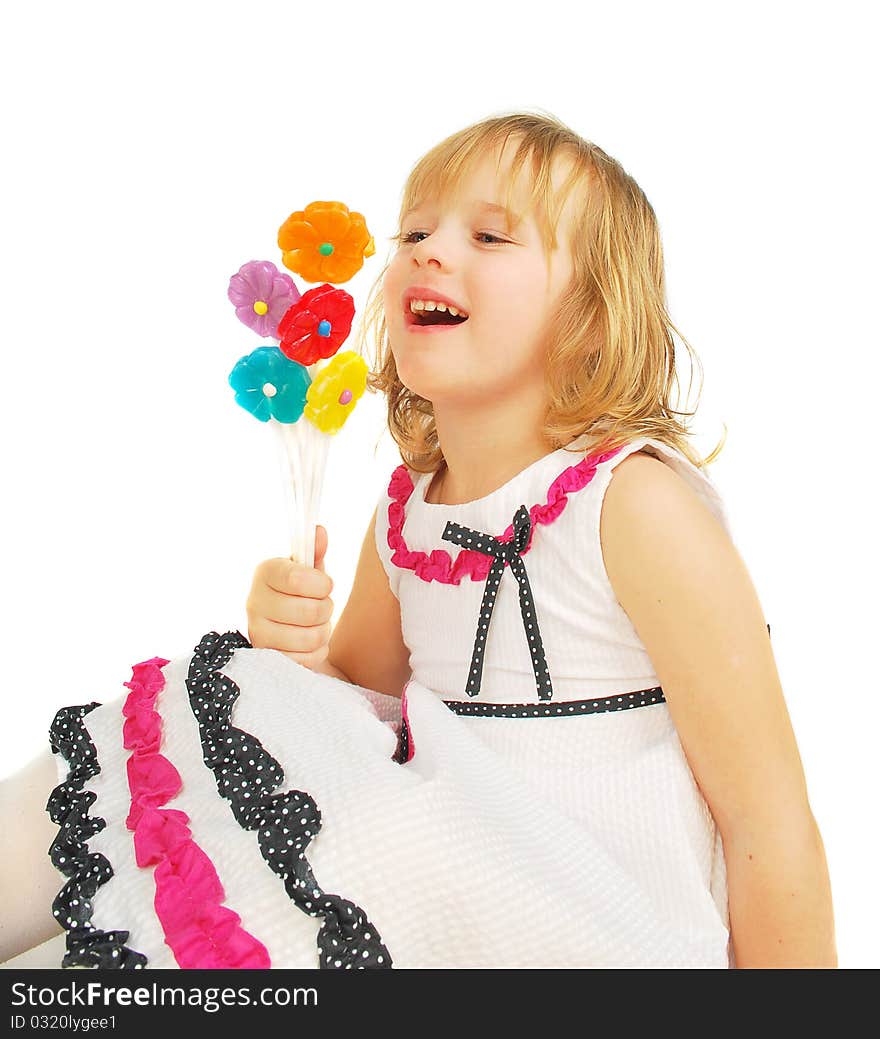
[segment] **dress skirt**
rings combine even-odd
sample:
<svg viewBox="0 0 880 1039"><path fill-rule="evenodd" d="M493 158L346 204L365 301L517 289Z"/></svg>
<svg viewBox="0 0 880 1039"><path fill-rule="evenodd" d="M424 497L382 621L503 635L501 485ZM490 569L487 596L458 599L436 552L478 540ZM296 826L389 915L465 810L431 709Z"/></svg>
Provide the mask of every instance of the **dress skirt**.
<svg viewBox="0 0 880 1039"><path fill-rule="evenodd" d="M312 672L276 651L252 648L239 632L210 633L187 655L169 661L156 656L135 666L125 695L99 705L85 704L59 710L51 731L60 777L47 807L60 830L50 852L60 874L54 911L67 934L63 966L160 968L709 967L732 967L721 839L689 769L660 689L598 700L500 707L447 699L411 679L401 700Z"/></svg>

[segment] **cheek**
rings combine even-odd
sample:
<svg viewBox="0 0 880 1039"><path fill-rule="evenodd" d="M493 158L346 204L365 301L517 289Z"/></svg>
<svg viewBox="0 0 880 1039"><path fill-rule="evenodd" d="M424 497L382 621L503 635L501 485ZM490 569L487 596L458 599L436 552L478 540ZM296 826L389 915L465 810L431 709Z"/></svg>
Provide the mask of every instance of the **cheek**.
<svg viewBox="0 0 880 1039"><path fill-rule="evenodd" d="M390 313L393 306L399 299L400 294L403 290L403 268L399 257L395 257L390 262L383 279L383 298L386 308L386 313Z"/></svg>
<svg viewBox="0 0 880 1039"><path fill-rule="evenodd" d="M507 266L498 272L499 276L493 280L493 311L507 312L518 324L525 318L529 323L536 310L543 310L547 283L547 272L541 264L532 262Z"/></svg>
<svg viewBox="0 0 880 1039"><path fill-rule="evenodd" d="M491 315L487 313L481 332L493 341L499 349L518 356L528 355L532 352L545 329L547 320L546 303L534 283L521 283L509 282L505 287L501 305L491 307Z"/></svg>
<svg viewBox="0 0 880 1039"><path fill-rule="evenodd" d="M389 305L393 291L394 283L394 273L390 266L383 279L382 288L382 292L383 304L385 308L386 315L390 314L390 309Z"/></svg>

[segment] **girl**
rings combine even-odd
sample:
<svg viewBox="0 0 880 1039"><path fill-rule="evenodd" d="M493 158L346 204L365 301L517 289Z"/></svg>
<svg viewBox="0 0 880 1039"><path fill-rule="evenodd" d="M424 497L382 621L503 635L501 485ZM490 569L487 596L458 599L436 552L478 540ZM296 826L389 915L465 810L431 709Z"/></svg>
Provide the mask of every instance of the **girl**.
<svg viewBox="0 0 880 1039"><path fill-rule="evenodd" d="M383 491L363 545L352 593L334 629L322 527L315 567L277 558L258 566L248 603L249 635L207 633L189 658L136 665L125 701L60 711L52 730L62 778L48 805L58 832L51 859L69 878L53 908L66 933L64 963L101 966L620 967L835 966L830 880L760 605L733 541L723 505L669 400L676 377L658 225L644 194L618 163L553 118L524 113L487 119L444 140L415 166L405 186L397 244L364 326L379 333L373 386L387 395L389 427L403 458ZM33 790L51 785L37 770Z"/></svg>

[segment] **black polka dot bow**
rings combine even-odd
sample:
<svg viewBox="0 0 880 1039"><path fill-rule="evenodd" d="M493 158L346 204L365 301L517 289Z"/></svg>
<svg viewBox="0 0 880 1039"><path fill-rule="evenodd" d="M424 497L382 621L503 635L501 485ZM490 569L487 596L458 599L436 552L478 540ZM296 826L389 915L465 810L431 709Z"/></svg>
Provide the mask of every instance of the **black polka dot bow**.
<svg viewBox="0 0 880 1039"><path fill-rule="evenodd" d="M531 528L531 517L525 505L521 505L513 518L513 538L505 543L491 535L448 521L441 538L469 549L495 557L487 576L466 690L468 696L477 696L480 690L487 635L499 585L505 566L509 565L518 582L520 607L540 700L549 700L552 696L552 685L546 661L529 581L521 555L528 545Z"/></svg>

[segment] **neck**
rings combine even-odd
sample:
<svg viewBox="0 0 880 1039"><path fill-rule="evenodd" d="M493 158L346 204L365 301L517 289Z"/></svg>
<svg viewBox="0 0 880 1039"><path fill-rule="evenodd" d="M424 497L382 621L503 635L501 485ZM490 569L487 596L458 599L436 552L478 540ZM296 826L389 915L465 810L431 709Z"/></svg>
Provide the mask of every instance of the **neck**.
<svg viewBox="0 0 880 1039"><path fill-rule="evenodd" d="M473 408L466 412L435 404L434 415L440 444L445 460L431 486L431 499L438 504L462 504L487 496L536 461L553 451L555 447L542 437L541 428L544 410L543 402L529 413L520 399L513 407Z"/></svg>

